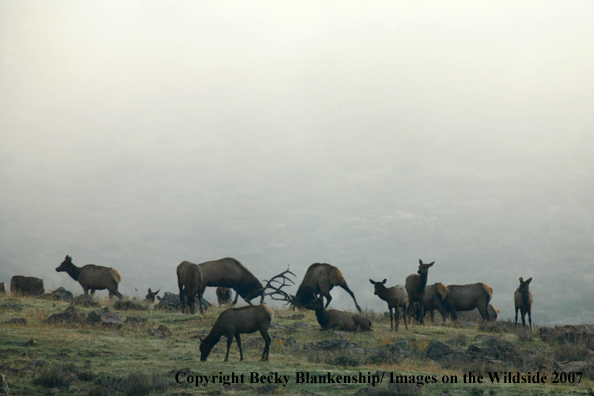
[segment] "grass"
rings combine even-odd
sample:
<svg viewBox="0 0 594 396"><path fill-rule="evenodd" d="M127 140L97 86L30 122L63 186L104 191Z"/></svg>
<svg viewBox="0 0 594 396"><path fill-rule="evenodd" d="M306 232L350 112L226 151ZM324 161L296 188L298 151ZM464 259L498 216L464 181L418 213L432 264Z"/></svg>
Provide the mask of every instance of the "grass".
<svg viewBox="0 0 594 396"><path fill-rule="evenodd" d="M225 338L215 347L207 362L200 362L199 337L206 335L224 308L210 307L203 316L153 310L137 302L99 300L100 305L119 315L121 319L134 318L119 329L95 327L82 323L48 325L42 322L51 315L64 312L70 303L0 294L0 305L19 304L23 309L0 308L0 369L10 386L10 395L58 394L63 395L122 395L265 394L286 395L290 394L431 395L476 395L589 394L594 385L592 374L586 373L580 385L558 384L519 384L463 383L463 375L469 372L486 375L490 371L550 374L556 361L581 360L592 362L592 339L584 334L571 335L567 329L536 329L531 332L505 321L468 327L459 324L411 325L407 332L402 324L397 333L391 332L389 319L383 313L365 312L374 322L374 331L366 333L320 331L313 312L277 309L270 332L272 341L269 363L259 361L263 347L258 333L242 335L245 360L239 363L239 351L234 341L228 363L223 363L226 347ZM339 376L368 379L383 372L386 379L382 385L372 387L367 383L296 383L296 373L306 371L318 379ZM435 360L428 358L427 353L431 340L441 340L456 352ZM266 378L271 374L291 376L289 385L249 382L253 372ZM242 384L225 383L224 378L233 374L245 376ZM151 336L148 330L166 327L171 336ZM401 376L411 383L386 384L390 375ZM196 383L205 376L211 376L208 386ZM26 325L5 322L24 317ZM99 308L79 306L79 310L86 313ZM174 377L181 371L181 384Z"/></svg>

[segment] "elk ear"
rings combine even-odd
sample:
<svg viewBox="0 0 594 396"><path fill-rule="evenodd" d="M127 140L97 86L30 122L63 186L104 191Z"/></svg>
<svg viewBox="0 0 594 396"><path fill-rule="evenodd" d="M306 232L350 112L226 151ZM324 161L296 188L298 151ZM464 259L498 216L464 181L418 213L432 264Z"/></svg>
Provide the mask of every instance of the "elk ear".
<svg viewBox="0 0 594 396"><path fill-rule="evenodd" d="M385 285L387 281L387 279L385 279L382 281L382 285L383 283Z"/></svg>
<svg viewBox="0 0 594 396"><path fill-rule="evenodd" d="M431 263L425 265L428 267L429 267L433 266L435 262L431 262Z"/></svg>
<svg viewBox="0 0 594 396"><path fill-rule="evenodd" d="M532 279L532 277L528 279L527 279L525 283L528 285L530 283Z"/></svg>
<svg viewBox="0 0 594 396"><path fill-rule="evenodd" d="M422 265L423 265L423 263L421 259L419 259L419 264Z"/></svg>
<svg viewBox="0 0 594 396"><path fill-rule="evenodd" d="M520 283L524 283L523 278L524 277L520 277L519 279Z"/></svg>
<svg viewBox="0 0 594 396"><path fill-rule="evenodd" d="M372 279L369 279L370 283L374 285L375 285L376 281L375 283Z"/></svg>
<svg viewBox="0 0 594 396"><path fill-rule="evenodd" d="M151 288L148 288L148 293L151 294L152 293Z"/></svg>

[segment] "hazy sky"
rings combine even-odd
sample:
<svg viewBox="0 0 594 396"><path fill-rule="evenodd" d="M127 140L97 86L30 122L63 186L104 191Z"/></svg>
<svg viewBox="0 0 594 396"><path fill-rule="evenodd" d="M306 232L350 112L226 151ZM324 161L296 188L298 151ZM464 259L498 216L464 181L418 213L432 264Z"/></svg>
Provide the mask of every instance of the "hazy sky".
<svg viewBox="0 0 594 396"><path fill-rule="evenodd" d="M483 281L495 288L493 302L508 317L513 315L513 293L520 277L533 277L535 322L594 322L594 309L580 304L594 279L591 262L594 252L594 156L594 3L587 1L447 1L377 1L373 2L267 1L196 2L192 1L17 1L0 1L0 282L16 274L41 276L49 290L62 285L78 294L83 289L66 275L53 271L68 253L77 265L92 263L115 267L124 276L119 290L128 295L144 295L148 287L176 292L175 266L183 260L201 262L228 256L237 258L262 280L285 269L288 263L300 279L312 262L329 262L339 267L364 308L385 309L367 280L388 278L388 284L403 284L407 275L416 272L418 260L435 261L428 283L462 284ZM346 293L335 291L334 307L353 309Z"/></svg>

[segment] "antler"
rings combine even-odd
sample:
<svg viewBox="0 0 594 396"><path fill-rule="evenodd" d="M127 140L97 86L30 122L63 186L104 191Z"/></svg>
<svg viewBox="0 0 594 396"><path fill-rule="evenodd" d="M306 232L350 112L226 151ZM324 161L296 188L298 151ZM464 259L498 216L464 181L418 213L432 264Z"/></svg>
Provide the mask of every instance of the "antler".
<svg viewBox="0 0 594 396"><path fill-rule="evenodd" d="M295 277L296 275L289 270L289 264L286 270L267 281L264 287L265 295L269 296L274 300L281 301L285 301L292 304L295 297L282 290L282 287L289 286L289 282L294 285L295 284L293 280L287 277L287 275L291 275ZM266 293L266 289L272 289L272 292ZM273 281L280 284L277 286L273 285ZM280 298L276 298L277 294L281 296Z"/></svg>

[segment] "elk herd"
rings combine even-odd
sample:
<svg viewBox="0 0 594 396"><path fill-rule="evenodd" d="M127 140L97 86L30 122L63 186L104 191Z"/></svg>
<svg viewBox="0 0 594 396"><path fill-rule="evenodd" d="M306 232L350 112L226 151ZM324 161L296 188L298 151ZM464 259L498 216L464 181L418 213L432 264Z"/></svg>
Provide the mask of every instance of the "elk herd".
<svg viewBox="0 0 594 396"><path fill-rule="evenodd" d="M313 310L322 330L371 331L373 322L363 315L354 293L337 267L324 263L315 263L309 266L295 295L289 294L284 288L295 283L289 276L296 276L288 268L263 284L245 267L238 261L232 258L223 258L218 260L196 264L186 261L179 264L176 269L181 309L183 313L196 313L196 304L203 313L202 300L206 287L216 287L216 294L219 304L230 304L232 299L231 291L235 290L234 306L240 296L250 305L238 308L230 308L222 312L207 337L201 340L200 349L202 361L206 360L212 349L222 336L227 337L227 352L225 358L227 362L232 339L236 339L240 354L240 359L243 360L240 334L259 331L265 342L262 360L268 360L271 340L268 331L274 312L264 304L265 297L290 304L292 308ZM435 309L439 312L444 323L449 315L454 322L462 312L477 310L483 321L495 320L499 311L490 304L494 289L483 283L456 285L447 285L436 283L428 285L429 270L436 262L424 264L420 259L417 272L406 277L405 285L386 286L387 278L380 282L369 279L377 296L388 304L391 330L398 331L401 312L405 327L408 331L407 316L423 325L425 316L428 311L433 323ZM117 290L122 276L114 269L91 264L80 267L74 265L69 255L55 271L66 272L83 287L84 293L107 289L110 297L124 297ZM517 326L519 310L524 327L526 312L532 329L531 310L533 298L529 288L532 277L525 281L519 277L520 284L514 294L515 322ZM358 313L353 313L327 309L332 299L330 292L335 286L342 288L352 297ZM154 300L159 291L153 293L150 288L146 300ZM252 305L252 299L260 297L259 305Z"/></svg>

